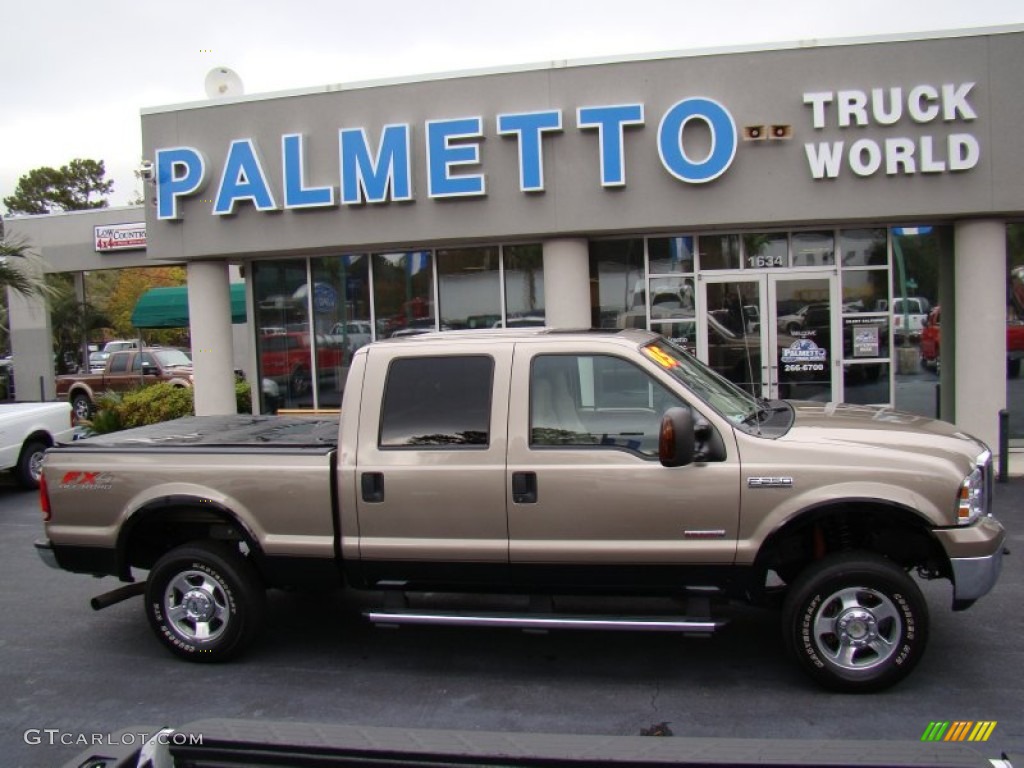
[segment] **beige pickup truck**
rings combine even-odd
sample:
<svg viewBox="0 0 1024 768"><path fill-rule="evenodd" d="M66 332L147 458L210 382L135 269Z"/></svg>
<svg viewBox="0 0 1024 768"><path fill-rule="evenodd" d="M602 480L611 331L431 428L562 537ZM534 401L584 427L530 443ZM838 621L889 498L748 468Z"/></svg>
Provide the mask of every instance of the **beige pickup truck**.
<svg viewBox="0 0 1024 768"><path fill-rule="evenodd" d="M159 640L183 659L211 661L235 656L253 639L262 623L266 588L334 584L354 589L415 593L412 607L366 611L371 622L710 633L720 626L719 605L734 601L779 606L785 642L799 666L826 687L852 691L879 690L902 679L920 659L928 638L928 606L914 578L950 580L953 610L964 610L993 587L1000 571L1005 531L991 515L992 465L989 449L952 425L882 408L754 399L658 335L639 330L574 332L497 330L432 334L378 342L358 349L350 369L339 420L243 416L191 418L76 442L46 454L42 499L46 538L35 544L46 562L70 571L141 580L94 599L95 608L144 592L146 614ZM496 610L467 607L448 593L493 594ZM442 607L429 604L431 595L447 595ZM673 610L651 612L652 602Z"/></svg>

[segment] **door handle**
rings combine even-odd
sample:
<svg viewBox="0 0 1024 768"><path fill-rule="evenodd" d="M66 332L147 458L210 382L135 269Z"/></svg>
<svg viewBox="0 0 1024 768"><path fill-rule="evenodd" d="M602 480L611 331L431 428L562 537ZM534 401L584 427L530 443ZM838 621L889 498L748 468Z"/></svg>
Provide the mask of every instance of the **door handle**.
<svg viewBox="0 0 1024 768"><path fill-rule="evenodd" d="M537 478L535 472L514 472L512 476L512 490L513 502L519 504L536 503L538 498L537 487Z"/></svg>
<svg viewBox="0 0 1024 768"><path fill-rule="evenodd" d="M361 476L361 485L362 497L365 502L372 503L382 503L384 500L384 485L383 474L379 472L364 472Z"/></svg>

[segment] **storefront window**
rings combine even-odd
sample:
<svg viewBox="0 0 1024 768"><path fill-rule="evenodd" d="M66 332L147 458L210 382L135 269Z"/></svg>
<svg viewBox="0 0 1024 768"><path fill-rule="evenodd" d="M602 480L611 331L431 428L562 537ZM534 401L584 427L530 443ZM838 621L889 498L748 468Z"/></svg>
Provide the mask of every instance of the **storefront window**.
<svg viewBox="0 0 1024 768"><path fill-rule="evenodd" d="M881 227L871 229L842 230L839 237L840 249L843 267L862 266L886 266L888 262L886 230Z"/></svg>
<svg viewBox="0 0 1024 768"><path fill-rule="evenodd" d="M436 254L437 262L441 325L442 329L479 329L500 326L502 319L499 274L499 249L495 247L451 249L438 250Z"/></svg>
<svg viewBox="0 0 1024 768"><path fill-rule="evenodd" d="M792 267L806 267L829 266L835 264L835 235L830 231L818 231L814 232L793 232L792 237Z"/></svg>
<svg viewBox="0 0 1024 768"><path fill-rule="evenodd" d="M314 258L311 263L314 283L313 309L317 371L317 407L339 407L352 354L359 348L373 340L369 308L369 257L362 254Z"/></svg>
<svg viewBox="0 0 1024 768"><path fill-rule="evenodd" d="M379 338L436 330L432 258L431 251L412 251L404 253L375 254L372 258L374 307L376 319L375 334Z"/></svg>
<svg viewBox="0 0 1024 768"><path fill-rule="evenodd" d="M592 241L589 246L591 284L592 326L605 328L628 327L647 328L644 264L644 241L640 238ZM594 292L596 282L596 297Z"/></svg>
<svg viewBox="0 0 1024 768"><path fill-rule="evenodd" d="M891 230L892 250L891 289L892 300L889 308L893 330L895 377L895 406L901 410L933 417L939 414L938 388L941 363L941 341L939 337L939 297L941 266L944 260L952 265L953 231L951 226L919 226L911 228L895 228Z"/></svg>
<svg viewBox="0 0 1024 768"><path fill-rule="evenodd" d="M543 325L545 320L545 307L542 244L503 246L506 323L509 327L538 325Z"/></svg>
<svg viewBox="0 0 1024 768"><path fill-rule="evenodd" d="M1015 441L1024 440L1024 376L1021 375L1022 359L1024 355L1024 224L1008 224L1007 231L1007 365L1007 407L1009 414L1009 437Z"/></svg>
<svg viewBox="0 0 1024 768"><path fill-rule="evenodd" d="M744 262L746 267L751 269L789 267L789 238L787 233L769 233L767 234L743 234L744 256Z"/></svg>
<svg viewBox="0 0 1024 768"><path fill-rule="evenodd" d="M740 268L740 236L735 234L726 235L701 235L698 242L699 252L699 264L701 270L734 270Z"/></svg>
<svg viewBox="0 0 1024 768"><path fill-rule="evenodd" d="M254 291L256 344L262 408L262 412L273 412L282 407L313 407L312 372L312 357L308 306L306 260L254 262L252 271Z"/></svg>
<svg viewBox="0 0 1024 768"><path fill-rule="evenodd" d="M843 313L886 312L888 300L888 271L884 269L850 270L844 269L842 275L842 291Z"/></svg>
<svg viewBox="0 0 1024 768"><path fill-rule="evenodd" d="M649 274L654 274L691 273L694 271L695 256L693 235L663 238L648 238L648 247Z"/></svg>

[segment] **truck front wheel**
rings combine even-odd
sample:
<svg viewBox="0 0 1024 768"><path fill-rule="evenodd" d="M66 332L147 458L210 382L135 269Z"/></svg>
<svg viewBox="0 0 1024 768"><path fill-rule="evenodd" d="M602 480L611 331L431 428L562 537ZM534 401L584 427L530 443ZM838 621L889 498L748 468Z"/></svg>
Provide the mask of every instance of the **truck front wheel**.
<svg viewBox="0 0 1024 768"><path fill-rule="evenodd" d="M265 608L265 594L253 565L238 553L218 543L200 542L179 547L167 553L153 567L146 584L146 611L150 624L160 641L175 655L195 662L217 662L227 660L239 654L257 634L262 624Z"/></svg>
<svg viewBox="0 0 1024 768"><path fill-rule="evenodd" d="M801 668L820 684L830 689L851 692L877 691L893 685L907 675L919 661L925 649L928 627L927 603L914 581L899 567L883 557L868 552L852 552L829 556L809 567L791 586L783 606L783 629L787 646Z"/></svg>

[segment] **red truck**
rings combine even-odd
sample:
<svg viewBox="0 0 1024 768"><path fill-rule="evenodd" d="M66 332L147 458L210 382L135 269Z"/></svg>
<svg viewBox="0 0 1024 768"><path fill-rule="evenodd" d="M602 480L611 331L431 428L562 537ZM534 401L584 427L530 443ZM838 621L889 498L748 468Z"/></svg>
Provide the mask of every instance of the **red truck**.
<svg viewBox="0 0 1024 768"><path fill-rule="evenodd" d="M923 367L937 369L940 358L940 328L941 308L937 306L931 310L921 333L920 343L921 361ZM1006 332L1007 375L1011 378L1016 378L1020 375L1021 367L1021 360L1024 356L1024 322L1017 320L1012 320L1007 323Z"/></svg>

